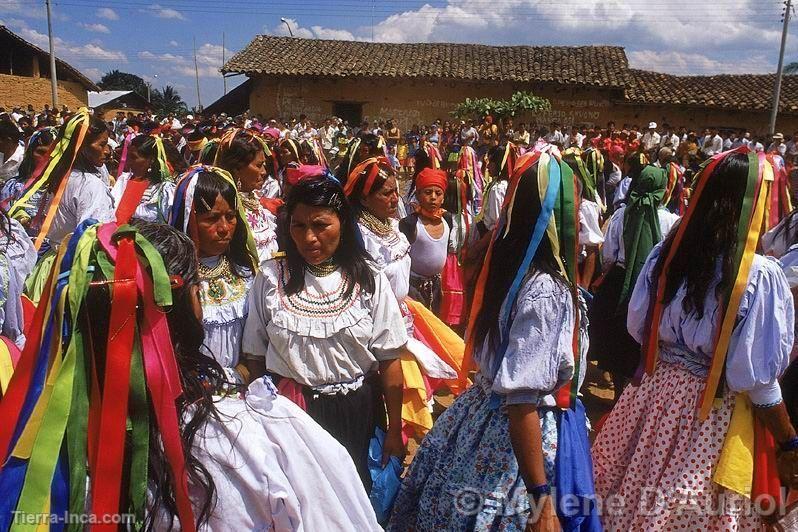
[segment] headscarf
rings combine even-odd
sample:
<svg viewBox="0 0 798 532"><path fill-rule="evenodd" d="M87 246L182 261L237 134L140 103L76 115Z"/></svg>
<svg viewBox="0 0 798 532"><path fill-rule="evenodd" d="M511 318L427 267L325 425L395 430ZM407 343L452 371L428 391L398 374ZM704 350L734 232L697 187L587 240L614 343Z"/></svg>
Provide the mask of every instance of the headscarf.
<svg viewBox="0 0 798 532"><path fill-rule="evenodd" d="M178 182L170 215L169 224L184 232L198 244L196 230L196 215L194 207L194 198L199 174L205 172L214 174L219 178L225 181L234 189L239 200L233 208L237 211L237 224L242 226L245 231L246 252L250 259L250 266L253 271L257 271L259 263L257 249L251 227L247 221L245 207L240 199L238 190L230 173L220 168L206 165L197 165L189 168L183 175Z"/></svg>
<svg viewBox="0 0 798 532"><path fill-rule="evenodd" d="M169 277L163 259L152 244L130 226L100 225L90 220L81 224L60 247L41 300L32 319L27 341L0 406L0 484L4 489L0 509L0 521L10 526L15 511L25 515L60 514L115 515L121 511L135 514L138 529L143 523L147 497L150 409L154 412L172 483L181 529L195 531L195 520L188 489L184 448L175 401L184 393L165 312L172 306L172 288L183 280ZM90 285L99 271L113 290L105 361L98 361L79 312L85 307ZM91 384L98 378L103 384L101 388Z"/></svg>
<svg viewBox="0 0 798 532"><path fill-rule="evenodd" d="M445 192L448 185L448 176L445 170L429 168L425 168L416 176L416 189L420 191L430 186L437 186Z"/></svg>
<svg viewBox="0 0 798 532"><path fill-rule="evenodd" d="M309 178L324 175L324 176L328 175L328 170L326 167L319 165L309 165L301 164L295 167L288 167L285 171L285 182L292 186L295 186L302 181Z"/></svg>
<svg viewBox="0 0 798 532"><path fill-rule="evenodd" d="M658 215L658 209L662 204L667 183L667 174L664 169L648 165L641 172L633 184L629 194L629 201L624 212L623 233L625 256L625 276L619 300L619 305L626 302L641 270L648 256L653 248L662 238Z"/></svg>
<svg viewBox="0 0 798 532"><path fill-rule="evenodd" d="M347 197L351 196L355 189L357 184L363 180L362 195L367 196L371 193L376 178L381 174L387 178L385 171L386 167L391 168L390 163L388 159L384 157L370 157L358 164L349 174L344 188L344 192ZM372 167L367 174L366 171L370 165Z"/></svg>

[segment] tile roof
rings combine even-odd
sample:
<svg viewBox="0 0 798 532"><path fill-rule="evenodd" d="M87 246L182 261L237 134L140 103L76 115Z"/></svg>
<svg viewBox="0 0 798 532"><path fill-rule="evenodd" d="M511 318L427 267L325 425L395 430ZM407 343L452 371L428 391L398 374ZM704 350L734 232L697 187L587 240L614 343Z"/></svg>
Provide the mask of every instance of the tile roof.
<svg viewBox="0 0 798 532"><path fill-rule="evenodd" d="M57 77L63 76L62 71L66 72L73 78L84 86L88 91L98 91L99 87L92 81L78 70L66 62L56 57L57 70L56 71ZM32 52L45 60L49 60L49 52L47 52L13 32L4 25L0 24L0 37L5 36L22 45L30 48Z"/></svg>
<svg viewBox="0 0 798 532"><path fill-rule="evenodd" d="M625 100L630 103L683 105L740 110L770 110L776 74L750 75L678 76L640 70L630 69L625 92ZM780 112L798 113L798 76L783 77L780 101Z"/></svg>
<svg viewBox="0 0 798 532"><path fill-rule="evenodd" d="M569 84L623 88L628 67L626 56L622 47L608 46L557 47L549 46L492 46L473 44L431 43L415 43L401 44L308 39L259 35L225 64L221 72L232 73L302 76L343 76L431 78L482 81L512 81L516 82L545 81Z"/></svg>

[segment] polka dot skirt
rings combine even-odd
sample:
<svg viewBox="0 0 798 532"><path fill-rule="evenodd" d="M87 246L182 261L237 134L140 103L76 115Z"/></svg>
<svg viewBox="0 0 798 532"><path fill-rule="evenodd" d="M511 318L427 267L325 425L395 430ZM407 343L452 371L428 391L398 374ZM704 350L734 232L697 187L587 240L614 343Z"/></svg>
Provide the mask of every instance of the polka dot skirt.
<svg viewBox="0 0 798 532"><path fill-rule="evenodd" d="M607 531L667 531L690 530L713 531L748 531L761 529L761 521L746 498L723 488L712 482L712 476L720 455L734 405L734 395L728 394L718 400L706 420L700 421L697 415L697 404L705 381L679 366L660 362L654 374L645 378L639 387L627 387L599 433L592 448L595 473L595 487L601 505L602 521Z"/></svg>

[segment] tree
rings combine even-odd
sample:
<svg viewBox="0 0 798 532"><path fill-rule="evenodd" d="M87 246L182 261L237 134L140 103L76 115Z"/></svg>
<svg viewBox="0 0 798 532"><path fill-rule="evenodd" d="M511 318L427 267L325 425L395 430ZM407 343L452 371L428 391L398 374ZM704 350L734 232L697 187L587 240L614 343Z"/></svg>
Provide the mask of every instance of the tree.
<svg viewBox="0 0 798 532"><path fill-rule="evenodd" d="M466 99L455 107L451 114L460 119L480 119L486 115L491 115L498 119L501 119L514 116L518 113L526 111L533 112L549 110L551 106L549 100L535 95L531 92L518 91L513 94L510 99L502 100L497 100L489 98Z"/></svg>
<svg viewBox="0 0 798 532"><path fill-rule="evenodd" d="M160 116L164 116L171 113L177 115L187 111L187 106L173 86L167 85L162 90L156 89L152 92L151 102L155 109L156 114Z"/></svg>
<svg viewBox="0 0 798 532"><path fill-rule="evenodd" d="M97 86L104 90L129 90L135 92L144 98L148 98L148 84L141 77L134 74L119 71L115 69L104 74Z"/></svg>
<svg viewBox="0 0 798 532"><path fill-rule="evenodd" d="M798 62L791 62L785 66L783 72L787 75L793 75L798 74Z"/></svg>

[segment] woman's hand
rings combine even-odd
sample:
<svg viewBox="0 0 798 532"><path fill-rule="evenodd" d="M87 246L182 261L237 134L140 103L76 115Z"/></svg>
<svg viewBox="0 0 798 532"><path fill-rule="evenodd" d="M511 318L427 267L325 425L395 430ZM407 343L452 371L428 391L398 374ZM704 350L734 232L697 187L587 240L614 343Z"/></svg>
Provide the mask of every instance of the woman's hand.
<svg viewBox="0 0 798 532"><path fill-rule="evenodd" d="M798 489L798 449L795 450L778 453L777 460L777 470L781 483L791 489Z"/></svg>
<svg viewBox="0 0 798 532"><path fill-rule="evenodd" d="M401 429L391 427L388 431L384 439L382 459L382 467L386 466L391 456L395 456L401 459L403 459L406 453L406 451L402 436Z"/></svg>
<svg viewBox="0 0 798 532"><path fill-rule="evenodd" d="M560 532L561 528L552 497L549 495L544 495L539 499L537 507L533 507L526 525L526 532Z"/></svg>

